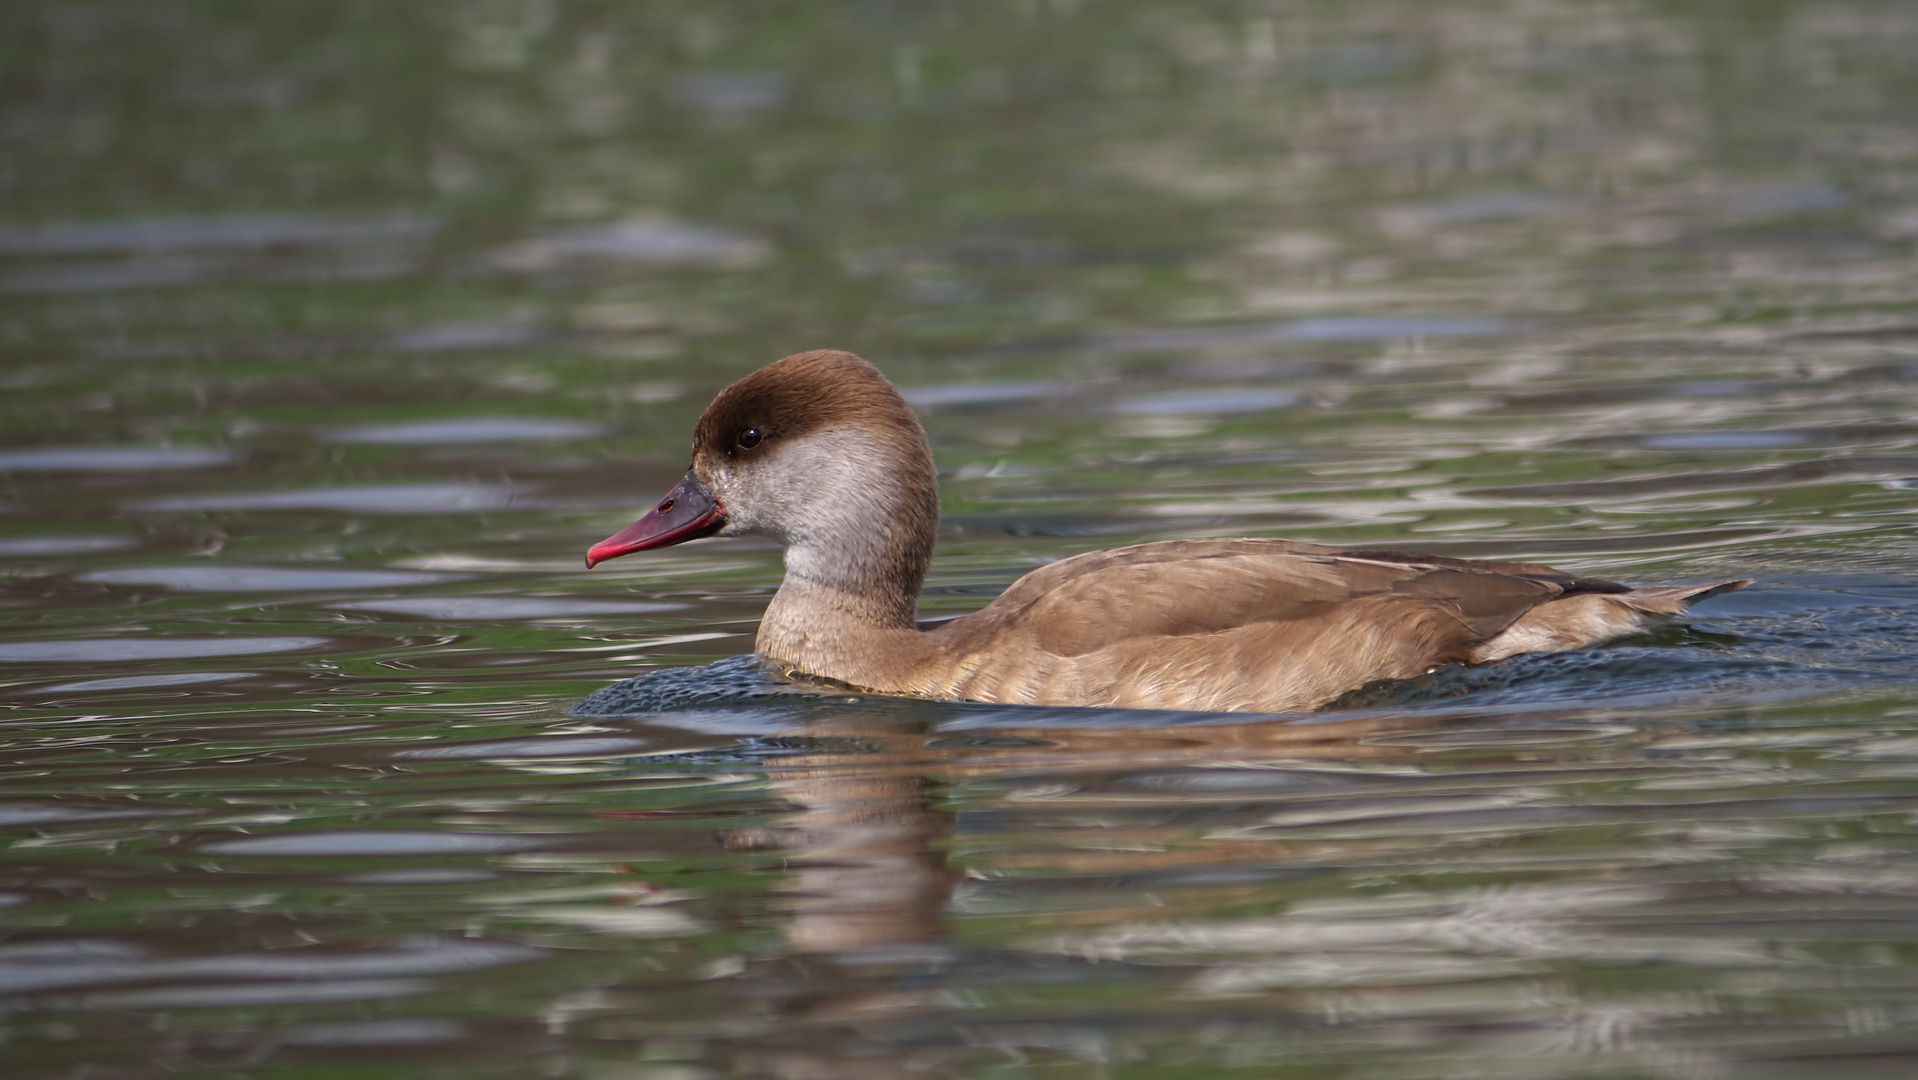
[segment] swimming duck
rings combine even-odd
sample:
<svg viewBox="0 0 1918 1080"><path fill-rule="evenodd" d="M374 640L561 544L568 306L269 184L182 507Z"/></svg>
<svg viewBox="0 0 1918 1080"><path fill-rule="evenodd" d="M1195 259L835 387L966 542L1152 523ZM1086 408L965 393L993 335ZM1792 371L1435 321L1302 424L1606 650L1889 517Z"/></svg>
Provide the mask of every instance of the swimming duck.
<svg viewBox="0 0 1918 1080"><path fill-rule="evenodd" d="M695 425L692 466L670 493L635 523L589 549L587 564L709 536L762 535L784 545L786 576L759 625L756 652L786 670L887 694L1006 703L1224 711L1292 712L1313 709L1373 681L1415 677L1447 664L1483 664L1524 652L1573 650L1644 631L1705 598L1742 588L1750 579L1638 588L1536 565L1331 547L1276 539L1200 539L1151 543L1073 556L1033 570L980 610L921 630L914 612L938 531L938 489L931 449L914 412L878 368L848 352L824 350L791 355L737 380L714 399Z"/></svg>

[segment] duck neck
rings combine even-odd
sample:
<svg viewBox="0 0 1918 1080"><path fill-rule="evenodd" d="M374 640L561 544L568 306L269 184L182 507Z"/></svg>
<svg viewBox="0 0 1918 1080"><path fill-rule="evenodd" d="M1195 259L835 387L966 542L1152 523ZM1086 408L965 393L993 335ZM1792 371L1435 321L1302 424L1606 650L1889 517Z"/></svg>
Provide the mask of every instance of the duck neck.
<svg viewBox="0 0 1918 1080"><path fill-rule="evenodd" d="M814 440L819 462L804 473L812 478L805 515L784 531L786 576L762 620L756 648L765 657L804 672L875 690L899 689L898 677L917 662L924 645L916 626L916 603L931 557L939 521L936 476L923 436L911 447L865 445L870 438L848 431L840 439Z"/></svg>

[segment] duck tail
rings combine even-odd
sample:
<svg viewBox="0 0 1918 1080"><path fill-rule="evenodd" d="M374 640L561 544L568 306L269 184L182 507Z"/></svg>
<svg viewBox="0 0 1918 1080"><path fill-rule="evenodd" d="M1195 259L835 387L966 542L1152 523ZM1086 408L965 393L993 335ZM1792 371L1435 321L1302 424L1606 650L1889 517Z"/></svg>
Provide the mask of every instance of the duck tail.
<svg viewBox="0 0 1918 1080"><path fill-rule="evenodd" d="M1680 615L1697 603L1715 596L1739 590L1753 583L1753 579L1735 579L1700 585L1677 585L1634 588L1613 598L1637 610L1654 615Z"/></svg>

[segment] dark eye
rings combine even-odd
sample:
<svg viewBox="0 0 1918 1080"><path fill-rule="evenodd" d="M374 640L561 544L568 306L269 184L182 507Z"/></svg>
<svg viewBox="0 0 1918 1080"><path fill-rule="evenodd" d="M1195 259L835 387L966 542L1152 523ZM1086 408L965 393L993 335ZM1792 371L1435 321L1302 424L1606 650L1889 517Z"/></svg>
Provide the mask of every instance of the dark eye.
<svg viewBox="0 0 1918 1080"><path fill-rule="evenodd" d="M740 431L735 438L738 446L744 449L753 449L761 443L763 436L760 430L755 427L748 427Z"/></svg>

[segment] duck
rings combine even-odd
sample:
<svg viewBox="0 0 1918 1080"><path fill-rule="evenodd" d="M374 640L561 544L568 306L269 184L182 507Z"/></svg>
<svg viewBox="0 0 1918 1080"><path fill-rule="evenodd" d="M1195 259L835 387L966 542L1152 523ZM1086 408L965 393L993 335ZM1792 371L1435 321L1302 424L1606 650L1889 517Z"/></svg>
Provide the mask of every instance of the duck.
<svg viewBox="0 0 1918 1080"><path fill-rule="evenodd" d="M921 627L915 606L931 562L939 523L938 480L930 444L914 411L878 367L847 351L817 350L784 357L737 380L717 395L695 424L690 469L671 491L633 524L589 548L586 565L712 536L766 536L784 547L785 576L758 626L755 651L775 669L874 694L1006 704L1275 713L1312 712L1370 683L1417 678L1449 665L1483 665L1525 653L1580 649L1648 631L1702 600L1745 587L1752 579L1637 587L1530 563L1482 561L1396 551L1342 548L1276 538L1209 538L1153 542L1071 556L1032 570L978 611Z"/></svg>

